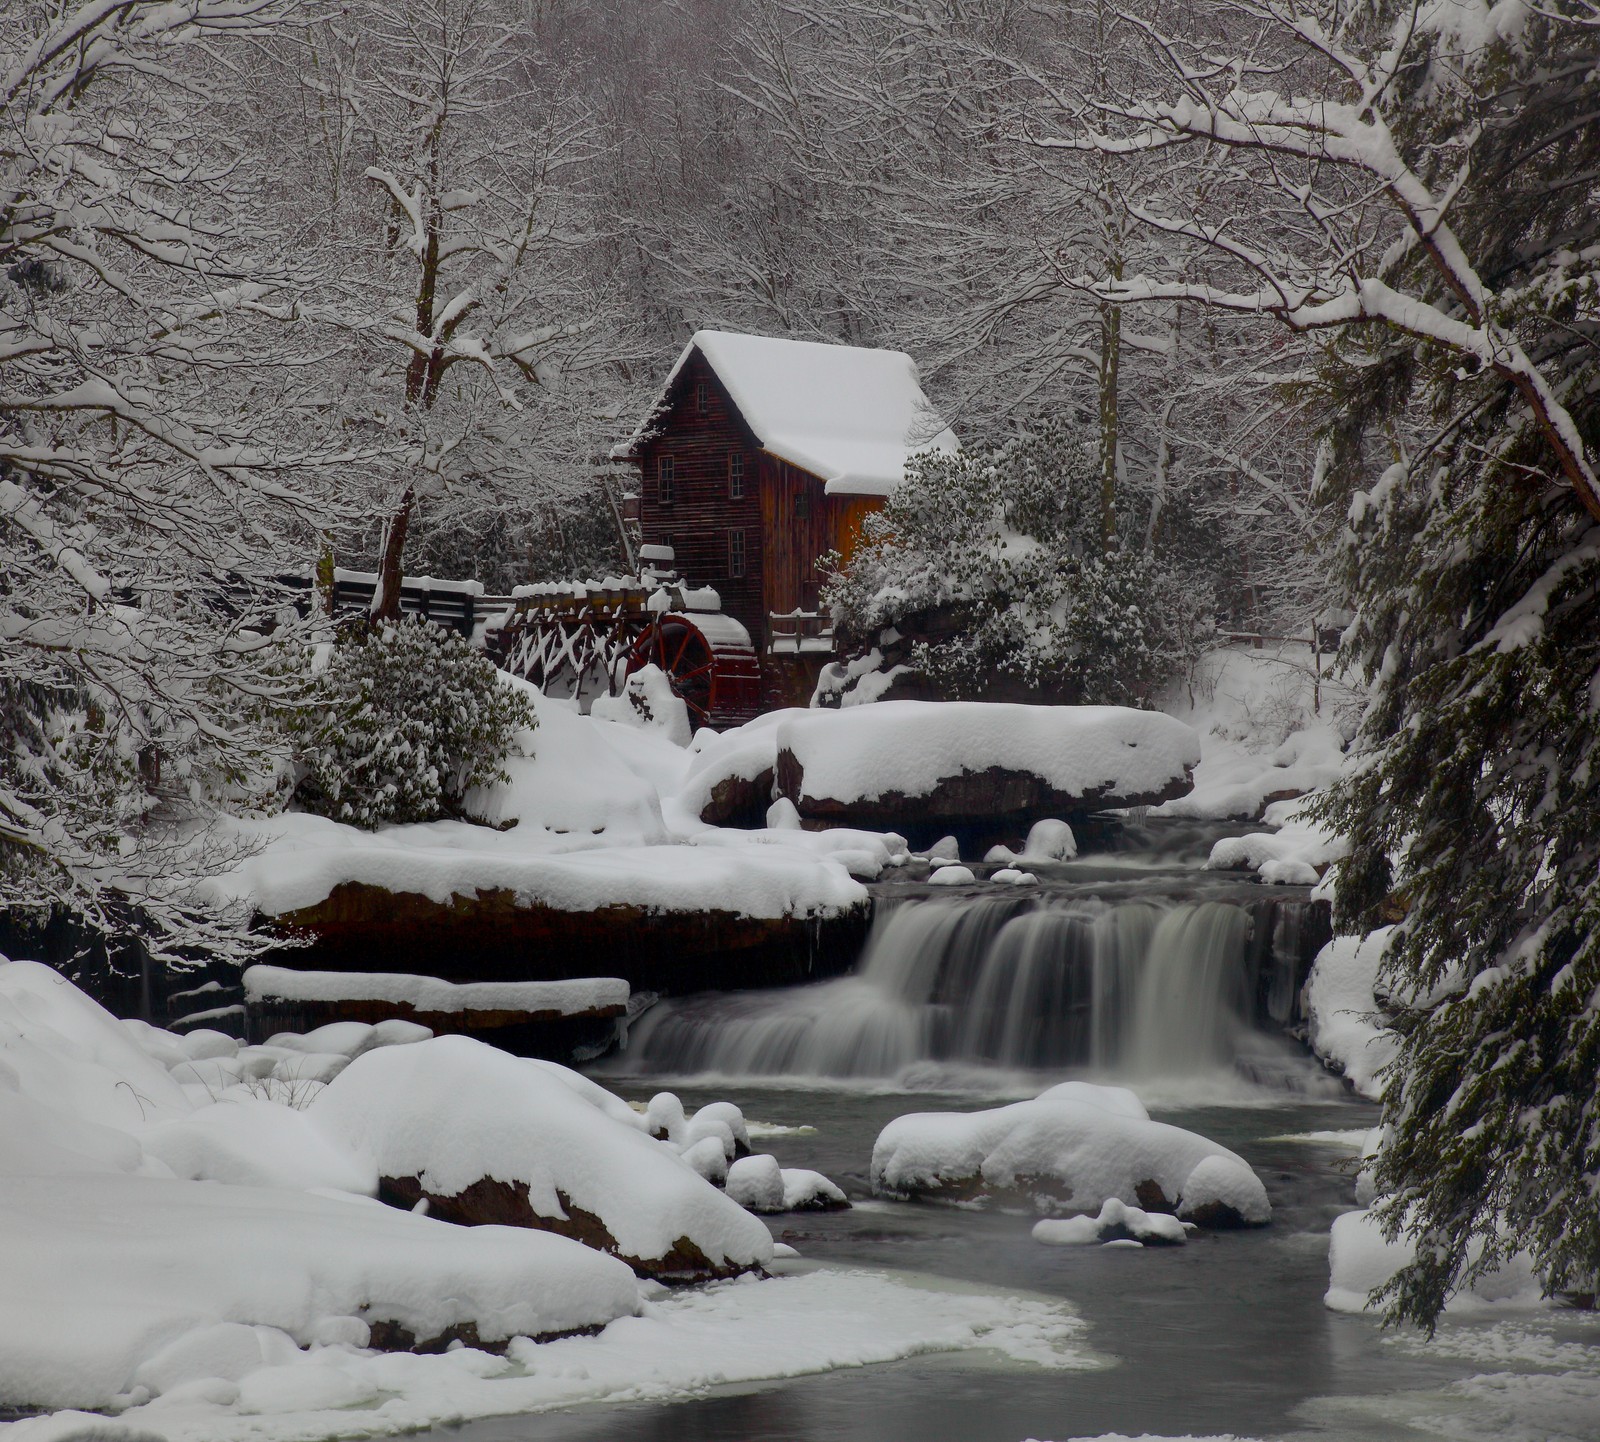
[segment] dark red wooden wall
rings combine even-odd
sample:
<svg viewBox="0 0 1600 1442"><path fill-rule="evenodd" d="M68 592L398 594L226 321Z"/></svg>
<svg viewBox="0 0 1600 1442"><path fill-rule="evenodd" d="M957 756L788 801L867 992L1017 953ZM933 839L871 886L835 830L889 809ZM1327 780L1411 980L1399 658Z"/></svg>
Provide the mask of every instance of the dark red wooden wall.
<svg viewBox="0 0 1600 1442"><path fill-rule="evenodd" d="M817 609L821 578L814 565L820 556L837 549L848 555L858 536L862 518L882 503L875 498L827 497L821 479L764 452L704 358L696 352L676 378L653 437L639 446L641 535L645 544L671 544L677 569L694 585L713 585L722 597L723 609L746 627L766 667L767 613ZM729 533L736 528L745 534L745 575L732 577L729 567ZM743 454L745 470L744 497L734 501L729 494L729 456ZM660 457L673 457L675 494L669 504L662 499L658 479Z"/></svg>

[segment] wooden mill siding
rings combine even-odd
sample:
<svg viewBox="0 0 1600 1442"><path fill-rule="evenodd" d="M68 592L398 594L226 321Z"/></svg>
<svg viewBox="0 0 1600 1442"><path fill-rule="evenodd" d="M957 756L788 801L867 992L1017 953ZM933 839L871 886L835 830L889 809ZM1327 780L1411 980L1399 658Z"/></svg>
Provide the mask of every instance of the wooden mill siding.
<svg viewBox="0 0 1600 1442"><path fill-rule="evenodd" d="M765 608L769 614L818 609L823 576L815 563L834 549L848 556L857 542L863 516L882 505L876 498L826 496L821 479L777 458L765 454L761 458L761 509L765 559L764 588Z"/></svg>
<svg viewBox="0 0 1600 1442"><path fill-rule="evenodd" d="M744 624L757 648L764 646L766 623L762 590L763 559L761 502L758 497L757 470L759 446L702 356L696 355L680 374L656 427L659 435L641 445L640 525L644 543L672 545L676 569L696 586L710 585L718 591L725 612ZM729 574L729 531L745 531L745 575L740 579ZM745 458L744 498L736 501L729 498L729 455L736 452ZM657 463L664 454L673 457L674 498L670 504L661 503ZM698 409L699 386L705 386L706 410Z"/></svg>
<svg viewBox="0 0 1600 1442"><path fill-rule="evenodd" d="M761 658L766 705L804 704L825 654L771 656L768 614L818 610L823 577L815 563L836 549L848 558L858 542L863 519L883 503L876 497L828 497L821 478L765 452L705 358L696 352L680 371L654 424L654 434L636 449L641 471L639 514L643 542L673 546L676 569L694 586L712 585L721 596L723 610L744 625ZM730 572L730 532L744 532L744 575ZM729 457L743 456L744 496L730 496ZM659 465L664 456L672 459L672 499L663 501Z"/></svg>

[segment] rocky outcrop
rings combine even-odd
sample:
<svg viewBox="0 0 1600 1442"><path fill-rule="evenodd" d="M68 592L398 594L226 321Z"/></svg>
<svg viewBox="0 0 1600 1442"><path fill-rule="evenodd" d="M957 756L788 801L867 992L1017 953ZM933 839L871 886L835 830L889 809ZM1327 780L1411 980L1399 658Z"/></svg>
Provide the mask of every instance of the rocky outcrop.
<svg viewBox="0 0 1600 1442"><path fill-rule="evenodd" d="M807 792L803 762L790 750L779 751L776 770L778 794L792 800L804 822L892 832L915 839L928 835L955 834L965 842L976 836L1006 839L1026 834L1032 824L1041 818L1075 816L1100 810L1156 804L1187 793L1191 784L1187 775L1176 776L1160 787L1123 790L1112 784L1070 793L1052 786L1037 775L997 766L940 777L928 793L913 796L890 790L874 796L843 799Z"/></svg>
<svg viewBox="0 0 1600 1442"><path fill-rule="evenodd" d="M283 966L354 972L409 971L453 981L557 980L592 975L598 969L627 981L635 989L675 995L699 990L791 985L844 972L855 962L870 919L867 903L831 916L754 917L720 909L667 911L623 904L573 912L528 900L507 889L482 890L441 903L421 894L391 891L361 882L346 882L316 904L261 920L260 924L302 943L270 958Z"/></svg>

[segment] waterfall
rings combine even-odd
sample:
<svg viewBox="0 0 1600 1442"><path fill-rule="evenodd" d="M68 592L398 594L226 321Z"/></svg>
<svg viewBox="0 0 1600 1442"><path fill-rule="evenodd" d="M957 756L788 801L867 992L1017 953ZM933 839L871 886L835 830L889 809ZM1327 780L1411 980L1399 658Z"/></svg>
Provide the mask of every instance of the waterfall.
<svg viewBox="0 0 1600 1442"><path fill-rule="evenodd" d="M1255 1019L1287 1021L1294 1003L1301 924L1287 915L1304 903L1270 901L1251 906L1215 901L1125 901L1027 896L918 899L880 906L857 973L843 979L775 992L706 995L662 1002L639 1019L611 1069L644 1074L891 1079L920 1063L967 1063L1017 1070L1081 1067L1127 1076L1179 1076L1229 1067Z"/></svg>

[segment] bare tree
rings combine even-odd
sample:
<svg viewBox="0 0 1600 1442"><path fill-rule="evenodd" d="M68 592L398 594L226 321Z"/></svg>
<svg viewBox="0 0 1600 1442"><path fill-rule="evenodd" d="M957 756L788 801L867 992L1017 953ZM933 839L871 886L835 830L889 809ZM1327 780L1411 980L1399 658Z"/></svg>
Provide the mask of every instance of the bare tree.
<svg viewBox="0 0 1600 1442"><path fill-rule="evenodd" d="M29 2L0 15L0 738L0 884L6 904L67 907L108 931L139 914L159 949L249 952L230 918L200 900L191 882L218 860L193 830L212 798L258 781L273 746L256 721L285 687L264 622L291 618L274 578L304 553L314 517L326 517L325 476L360 459L318 442L292 294L253 202L259 174L230 144L228 105L217 84L240 37L274 26L284 11L274 0L63 5Z"/></svg>

